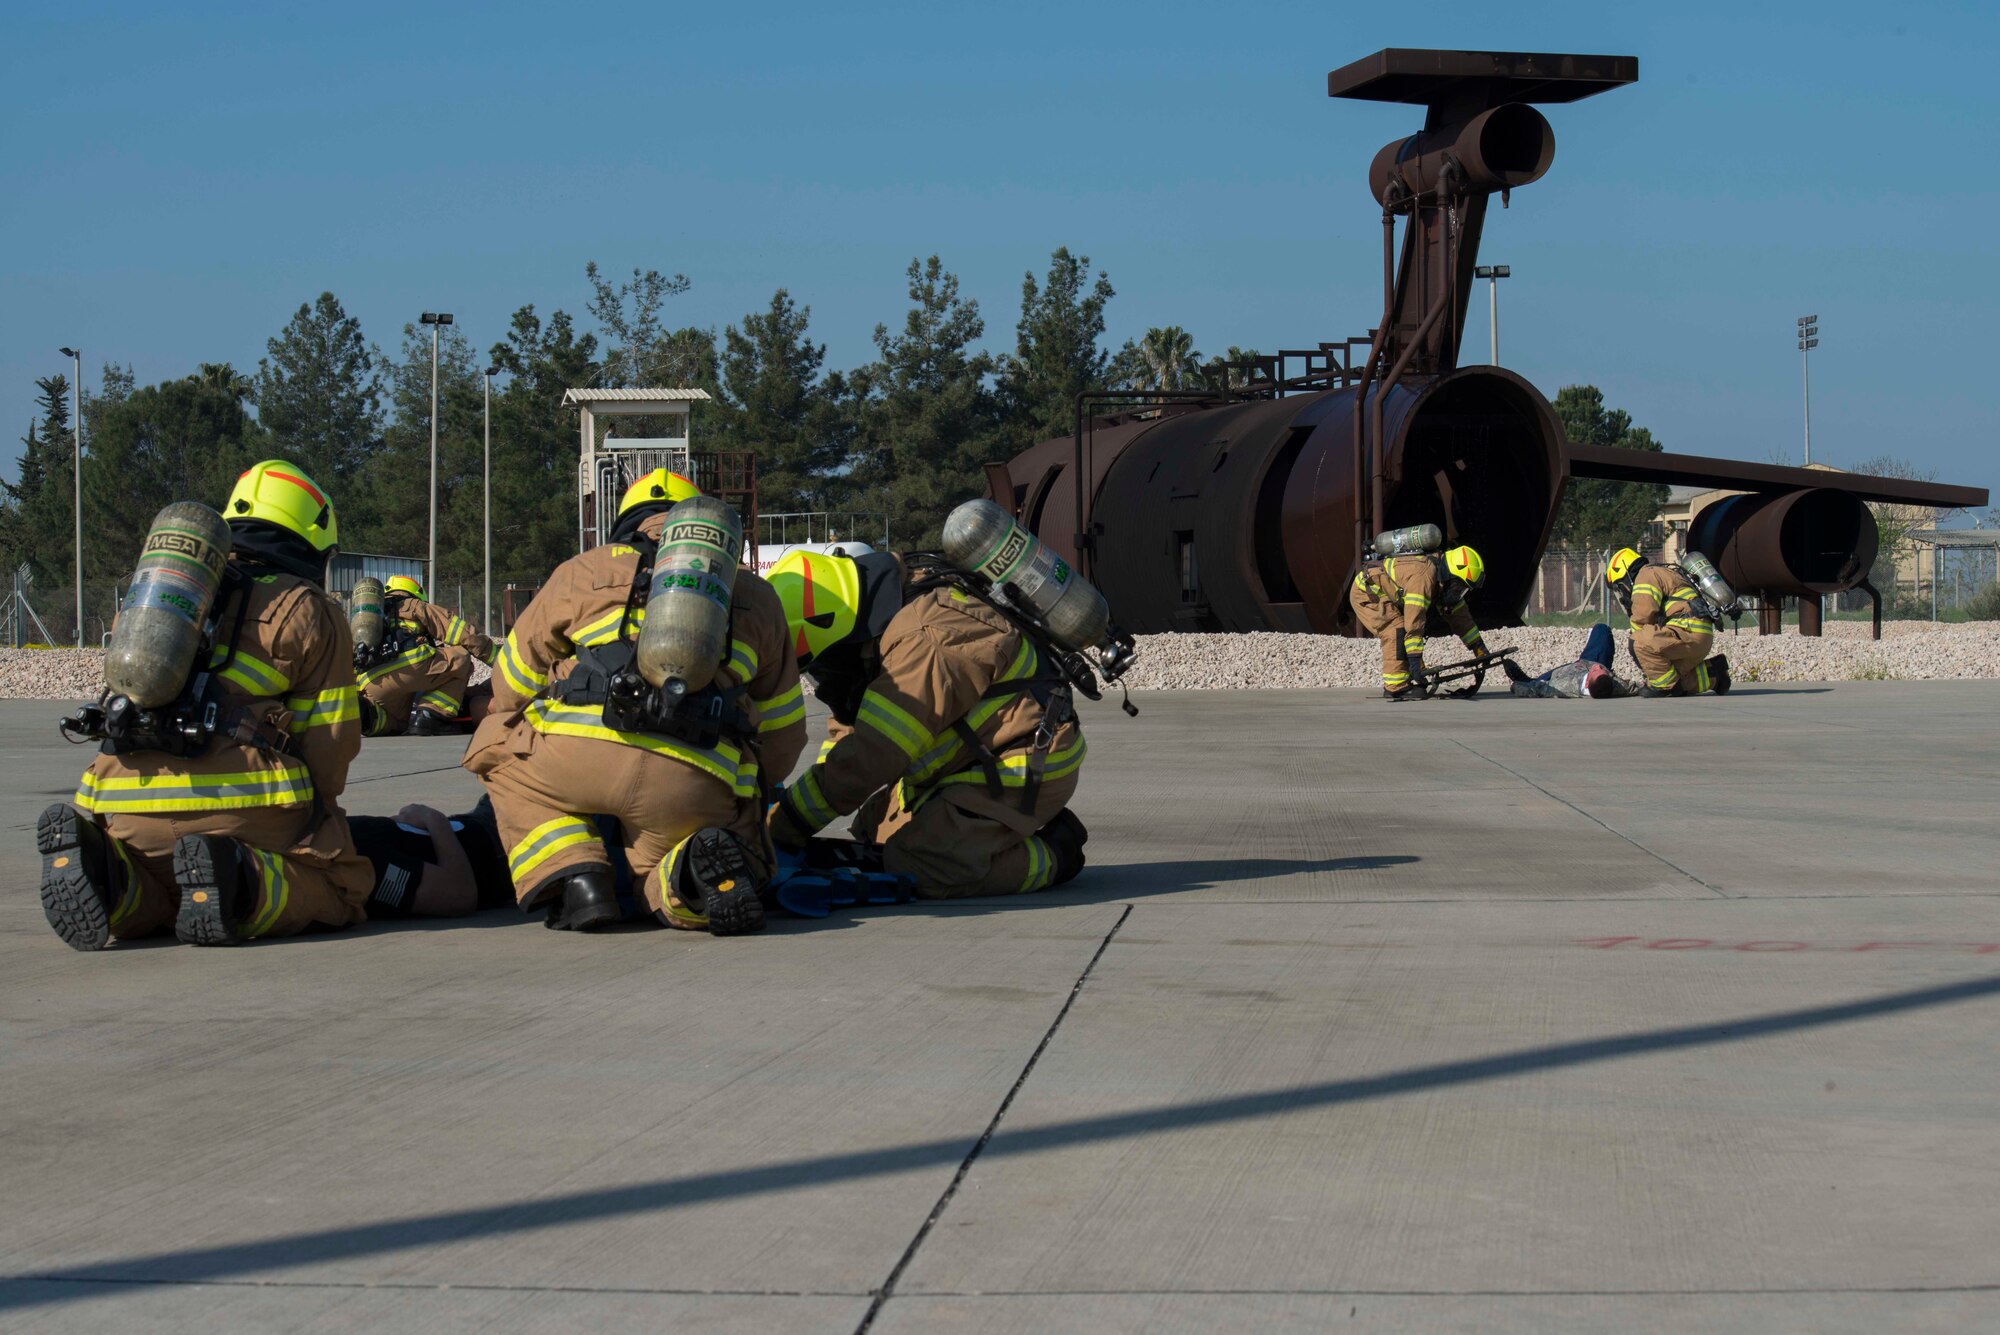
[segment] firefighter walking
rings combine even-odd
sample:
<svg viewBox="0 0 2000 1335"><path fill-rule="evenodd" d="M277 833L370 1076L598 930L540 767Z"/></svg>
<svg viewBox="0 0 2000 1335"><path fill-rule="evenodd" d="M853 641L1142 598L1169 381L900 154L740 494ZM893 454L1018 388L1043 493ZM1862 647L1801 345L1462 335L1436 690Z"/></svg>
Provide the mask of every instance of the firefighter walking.
<svg viewBox="0 0 2000 1335"><path fill-rule="evenodd" d="M1350 591L1350 602L1360 624L1381 642L1383 697L1394 702L1420 698L1426 693L1424 650L1427 621L1435 611L1479 660L1489 657L1480 631L1464 601L1469 592L1484 583L1484 561L1475 549L1461 545L1438 555L1422 553L1393 556L1367 564L1356 576Z"/></svg>
<svg viewBox="0 0 2000 1335"><path fill-rule="evenodd" d="M614 817L622 834L624 855L654 917L666 926L730 935L758 930L765 924L759 895L774 867L762 820L767 787L787 774L805 745L805 708L782 609L769 584L745 570L734 573L721 669L713 687L667 714L625 698L649 609L642 600L672 508L701 494L689 480L660 468L629 487L607 542L560 565L518 620L496 659L492 711L473 736L464 765L484 780L494 806L518 901L526 911L547 907L551 928L593 930L619 920L611 863L593 818Z"/></svg>
<svg viewBox="0 0 2000 1335"><path fill-rule="evenodd" d="M771 576L792 632L792 648L836 722L818 762L785 791L769 813L772 836L781 849L805 849L822 828L852 812L854 837L879 848L883 870L913 877L920 897L941 898L1035 892L1072 879L1084 865L1085 826L1068 808L1086 754L1067 684L1028 636L1002 613L956 586L915 587L906 602L902 564L888 553L851 558L794 551L774 565Z"/></svg>
<svg viewBox="0 0 2000 1335"><path fill-rule="evenodd" d="M1607 565L1605 578L1630 617L1630 651L1642 674L1641 694L1648 697L1728 693L1731 683L1726 656L1710 656L1716 623L1705 614L1695 582L1676 566L1647 562L1640 552L1628 546L1614 554Z"/></svg>
<svg viewBox="0 0 2000 1335"><path fill-rule="evenodd" d="M457 615L424 599L422 587L410 576L393 576L385 583L386 612L392 628L379 649L355 660L368 736L393 734L434 735L443 731L460 712L476 659L491 664L496 646Z"/></svg>
<svg viewBox="0 0 2000 1335"><path fill-rule="evenodd" d="M72 947L86 951L171 929L187 944L219 945L358 923L374 877L358 853L338 801L361 737L349 628L341 607L324 591L324 568L338 536L332 502L299 468L273 459L242 474L226 503L228 553L200 649L169 670L186 682L171 704L147 711L111 691L65 730L103 742L70 803L48 807L37 824L42 902L51 927ZM127 651L147 608L138 581L113 631L109 662ZM146 554L173 543L198 556L201 543L156 524Z"/></svg>

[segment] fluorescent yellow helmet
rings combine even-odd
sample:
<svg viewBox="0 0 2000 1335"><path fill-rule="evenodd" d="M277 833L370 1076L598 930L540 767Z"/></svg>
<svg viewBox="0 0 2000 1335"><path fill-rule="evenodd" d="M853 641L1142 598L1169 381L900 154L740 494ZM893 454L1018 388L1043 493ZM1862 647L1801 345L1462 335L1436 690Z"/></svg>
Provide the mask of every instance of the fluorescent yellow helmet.
<svg viewBox="0 0 2000 1335"><path fill-rule="evenodd" d="M337 519L331 501L301 469L286 461L273 459L257 463L239 477L225 505L224 519L260 521L301 537L318 553L330 552L338 541Z"/></svg>
<svg viewBox="0 0 2000 1335"><path fill-rule="evenodd" d="M664 502L671 505L702 494L697 486L686 477L663 468L656 468L638 478L625 492L621 500L618 513L621 517L639 506L657 502Z"/></svg>
<svg viewBox="0 0 2000 1335"><path fill-rule="evenodd" d="M778 595L785 612L799 666L804 667L849 636L857 624L861 592L860 572L851 558L794 549L775 563L765 577Z"/></svg>
<svg viewBox="0 0 2000 1335"><path fill-rule="evenodd" d="M422 587L415 578L405 575L396 575L389 578L385 585L385 592L404 594L422 601L424 595Z"/></svg>
<svg viewBox="0 0 2000 1335"><path fill-rule="evenodd" d="M1485 564L1479 553L1473 547L1461 545L1447 551L1443 556L1447 571L1471 588L1481 587L1485 573Z"/></svg>
<svg viewBox="0 0 2000 1335"><path fill-rule="evenodd" d="M1628 547L1621 549L1612 555L1606 567L1606 578L1611 583L1618 583L1643 563L1644 557L1636 550Z"/></svg>

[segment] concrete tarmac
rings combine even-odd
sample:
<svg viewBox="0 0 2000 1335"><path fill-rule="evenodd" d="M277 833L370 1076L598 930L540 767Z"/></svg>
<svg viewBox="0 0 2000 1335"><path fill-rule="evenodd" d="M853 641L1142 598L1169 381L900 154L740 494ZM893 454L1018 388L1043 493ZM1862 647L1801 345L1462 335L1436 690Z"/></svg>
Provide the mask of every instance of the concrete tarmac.
<svg viewBox="0 0 2000 1335"><path fill-rule="evenodd" d="M81 956L47 930L35 894L34 816L69 793L85 756L54 738L54 705L0 702L0 884L0 1330L213 1330L1182 1331L1957 1330L2000 1326L2000 835L2000 683L1852 683L1681 701L1478 700L1389 707L1358 692L1150 693L1136 721L1092 705L1080 810L1092 864L1073 886L1029 898L853 911L732 941L636 928L594 938L552 933L510 912L210 951L150 943ZM344 804L357 813L476 800L450 738L370 741Z"/></svg>

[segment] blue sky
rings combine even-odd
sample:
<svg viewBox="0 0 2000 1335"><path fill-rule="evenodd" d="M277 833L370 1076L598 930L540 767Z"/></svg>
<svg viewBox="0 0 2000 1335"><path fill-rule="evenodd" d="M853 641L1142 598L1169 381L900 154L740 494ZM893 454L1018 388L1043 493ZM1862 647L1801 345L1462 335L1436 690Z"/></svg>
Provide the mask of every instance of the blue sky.
<svg viewBox="0 0 2000 1335"><path fill-rule="evenodd" d="M1010 347L1022 274L1066 244L1110 272L1113 343L1155 324L1185 324L1201 348L1297 346L1363 332L1379 308L1378 229L1364 180L1374 150L1417 126L1415 109L1326 99L1325 72L1388 45L1636 54L1638 85L1548 113L1559 144L1550 175L1490 216L1483 258L1515 268L1501 292L1502 359L1545 389L1592 381L1674 450L1796 462L1801 427L1794 317L1819 314L1813 405L1815 458L1842 465L1888 452L1957 481L1996 487L1994 336L2000 21L1990 3L1424 5L967 5L8 5L0 19L0 421L11 458L39 375L67 368L56 347L81 341L89 384L104 358L131 363L143 384L223 359L248 369L299 303L330 288L386 349L422 309L449 309L482 350L521 303L582 312L585 262L686 272L694 284L667 312L674 323L723 326L786 287L807 306L835 368L865 361L876 322L900 322L905 263L935 250L983 306L992 347Z"/></svg>

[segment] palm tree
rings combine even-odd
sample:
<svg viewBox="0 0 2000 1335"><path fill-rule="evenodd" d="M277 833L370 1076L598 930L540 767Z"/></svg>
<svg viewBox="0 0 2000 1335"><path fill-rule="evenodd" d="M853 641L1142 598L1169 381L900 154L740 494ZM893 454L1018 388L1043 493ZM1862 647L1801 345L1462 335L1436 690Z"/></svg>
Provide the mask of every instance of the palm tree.
<svg viewBox="0 0 2000 1335"><path fill-rule="evenodd" d="M1150 328L1139 342L1137 349L1144 369L1141 377L1133 387L1140 389L1177 390L1198 385L1201 379L1200 359L1194 348L1191 334L1179 326Z"/></svg>

